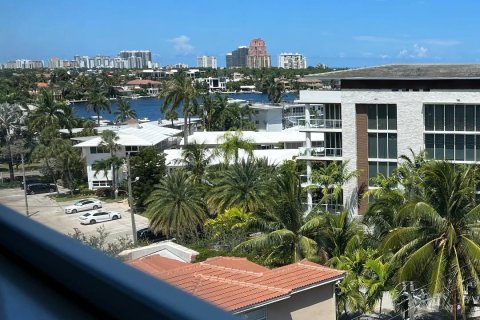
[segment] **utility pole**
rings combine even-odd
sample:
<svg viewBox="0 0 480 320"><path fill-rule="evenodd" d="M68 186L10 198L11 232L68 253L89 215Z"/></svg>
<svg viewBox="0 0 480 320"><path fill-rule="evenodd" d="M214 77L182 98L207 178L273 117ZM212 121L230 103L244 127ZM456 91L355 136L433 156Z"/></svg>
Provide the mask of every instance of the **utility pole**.
<svg viewBox="0 0 480 320"><path fill-rule="evenodd" d="M128 153L127 156L127 165L128 185L128 200L130 209L131 217L132 228L133 240L135 246L137 243L136 225L135 223L134 208L133 204L132 189L131 172L130 167L130 153Z"/></svg>
<svg viewBox="0 0 480 320"><path fill-rule="evenodd" d="M25 200L26 216L29 217L29 210L27 196L27 192L26 177L25 172L24 155L22 151L21 156L22 167L23 177L24 195Z"/></svg>

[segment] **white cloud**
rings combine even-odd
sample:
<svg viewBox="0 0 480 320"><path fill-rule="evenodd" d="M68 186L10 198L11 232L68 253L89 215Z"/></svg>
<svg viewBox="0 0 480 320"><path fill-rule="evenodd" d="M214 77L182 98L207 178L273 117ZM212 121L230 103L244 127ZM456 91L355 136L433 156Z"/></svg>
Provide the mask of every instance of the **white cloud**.
<svg viewBox="0 0 480 320"><path fill-rule="evenodd" d="M412 49L404 49L399 52L398 56L404 58L423 58L427 57L428 49L427 47L421 46L417 44L414 44Z"/></svg>
<svg viewBox="0 0 480 320"><path fill-rule="evenodd" d="M386 54L381 54L380 57L382 59L386 59L390 58L390 56Z"/></svg>
<svg viewBox="0 0 480 320"><path fill-rule="evenodd" d="M174 47L177 52L185 55L190 53L194 50L194 46L190 44L190 38L185 35L181 35L177 37L170 40L169 41L173 43Z"/></svg>
<svg viewBox="0 0 480 320"><path fill-rule="evenodd" d="M461 42L456 40L440 39L427 39L420 41L426 44L432 45L443 46L455 46L461 44Z"/></svg>

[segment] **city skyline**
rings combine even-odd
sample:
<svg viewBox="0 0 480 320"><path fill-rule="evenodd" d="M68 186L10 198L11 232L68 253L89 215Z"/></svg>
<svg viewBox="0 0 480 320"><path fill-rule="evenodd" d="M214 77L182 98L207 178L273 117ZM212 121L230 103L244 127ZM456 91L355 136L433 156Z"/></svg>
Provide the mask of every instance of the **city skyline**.
<svg viewBox="0 0 480 320"><path fill-rule="evenodd" d="M451 1L443 0L367 0L363 1L345 0L340 6L336 3L303 1L294 6L275 5L271 2L257 2L252 6L245 2L222 6L220 1L212 0L209 7L193 1L164 1L160 3L144 0L141 5L124 1L115 2L86 0L83 7L71 9L71 4L55 0L48 0L40 3L27 1L5 2L0 15L0 63L15 59L48 60L53 57L70 60L76 55L106 55L113 56L121 50L152 50L152 61L165 65L179 63L194 65L198 56L216 56L220 67L225 67L225 55L240 46L249 44L250 39L263 38L274 63L281 52L300 52L308 58L309 65L325 64L334 67L357 67L393 63L474 63L480 61L477 37L471 25L480 4L470 0Z"/></svg>

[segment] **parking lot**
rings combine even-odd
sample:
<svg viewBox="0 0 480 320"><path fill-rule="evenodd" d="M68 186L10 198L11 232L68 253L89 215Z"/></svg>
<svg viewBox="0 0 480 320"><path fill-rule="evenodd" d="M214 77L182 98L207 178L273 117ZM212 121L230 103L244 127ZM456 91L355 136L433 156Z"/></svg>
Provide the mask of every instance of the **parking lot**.
<svg viewBox="0 0 480 320"><path fill-rule="evenodd" d="M104 222L91 225L81 225L78 219L84 212L72 214L64 214L64 206L73 204L76 201L57 202L49 197L48 194L36 194L34 195L28 195L29 213L30 218L52 229L64 234L70 234L74 233L74 228L77 228L86 235L90 235L97 234L97 228L103 225L109 234L108 241L111 241L125 235L132 236L132 230L130 214L128 210L128 204L124 201L108 203L103 202L103 209L120 212L122 216L121 219ZM0 189L0 203L13 209L21 214L25 214L25 203L23 190L18 188L14 189ZM139 215L135 215L135 219L137 230L148 226L148 219Z"/></svg>

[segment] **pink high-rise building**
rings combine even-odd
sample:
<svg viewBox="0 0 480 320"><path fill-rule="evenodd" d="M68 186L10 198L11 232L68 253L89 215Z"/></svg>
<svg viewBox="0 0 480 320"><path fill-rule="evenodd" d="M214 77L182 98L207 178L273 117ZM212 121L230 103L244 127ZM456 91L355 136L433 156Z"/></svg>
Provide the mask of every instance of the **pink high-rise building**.
<svg viewBox="0 0 480 320"><path fill-rule="evenodd" d="M271 59L270 55L268 55L265 43L265 41L260 38L257 38L250 41L250 46L248 52L247 63L247 67L252 68L267 68L271 67Z"/></svg>

